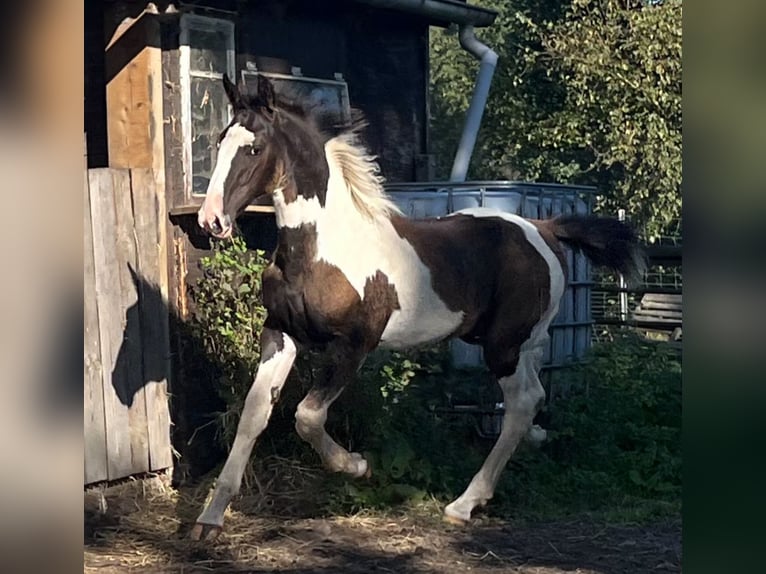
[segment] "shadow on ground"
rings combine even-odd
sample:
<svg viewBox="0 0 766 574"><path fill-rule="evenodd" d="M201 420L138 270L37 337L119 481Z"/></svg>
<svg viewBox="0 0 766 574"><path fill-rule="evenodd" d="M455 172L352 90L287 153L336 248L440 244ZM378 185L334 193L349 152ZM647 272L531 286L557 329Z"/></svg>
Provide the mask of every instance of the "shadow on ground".
<svg viewBox="0 0 766 574"><path fill-rule="evenodd" d="M440 519L438 508L393 514L362 514L348 516L295 518L252 512L258 505L257 497L241 498L227 514L226 530L215 543L195 543L186 538L207 492L208 483L204 488L175 490L156 478L86 493L85 530L85 572L113 573L129 571L142 573L187 572L279 572L290 574L337 572L352 574L375 572L412 573L492 572L608 574L680 573L680 521L666 521L638 526L612 525L588 519L527 524L484 518L464 529L446 525Z"/></svg>

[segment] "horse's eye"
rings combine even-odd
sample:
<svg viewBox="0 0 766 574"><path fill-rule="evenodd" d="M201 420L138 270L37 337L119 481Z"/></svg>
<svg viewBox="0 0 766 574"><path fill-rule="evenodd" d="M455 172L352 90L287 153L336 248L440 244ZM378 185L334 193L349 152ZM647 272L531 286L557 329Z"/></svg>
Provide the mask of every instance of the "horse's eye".
<svg viewBox="0 0 766 574"><path fill-rule="evenodd" d="M256 156L260 154L261 153L261 149L257 147L253 146L251 146L250 149L250 155Z"/></svg>

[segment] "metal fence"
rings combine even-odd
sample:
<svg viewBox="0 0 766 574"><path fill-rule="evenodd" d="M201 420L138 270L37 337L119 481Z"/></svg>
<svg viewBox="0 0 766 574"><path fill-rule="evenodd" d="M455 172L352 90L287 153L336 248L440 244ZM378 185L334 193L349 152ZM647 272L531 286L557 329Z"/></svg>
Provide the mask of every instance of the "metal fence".
<svg viewBox="0 0 766 574"><path fill-rule="evenodd" d="M593 277L594 283L592 293L592 309L594 325L593 334L594 341L602 342L613 340L616 329L627 327L641 329L641 322L635 316L635 312L648 295L666 295L678 300L679 306L683 288L682 265L682 220L676 220L666 227L664 233L650 242L646 229L639 229L639 235L645 246L648 257L648 267L640 286L629 288L622 284L619 275L595 269ZM667 323L667 327L655 324L646 332L651 332L655 339L670 339L673 331L680 326L680 320Z"/></svg>

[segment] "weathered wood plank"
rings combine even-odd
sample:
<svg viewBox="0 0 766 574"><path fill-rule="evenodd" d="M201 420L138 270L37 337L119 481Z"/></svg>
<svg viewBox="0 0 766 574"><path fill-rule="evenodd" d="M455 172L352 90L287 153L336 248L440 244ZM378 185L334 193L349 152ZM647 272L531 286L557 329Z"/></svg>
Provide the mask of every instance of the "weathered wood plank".
<svg viewBox="0 0 766 574"><path fill-rule="evenodd" d="M682 322L676 319L668 319L664 320L655 318L638 320L634 319L620 320L622 319L606 317L598 319L597 323L601 325L618 325L637 328L641 329L670 331L675 327L682 327Z"/></svg>
<svg viewBox="0 0 766 574"><path fill-rule="evenodd" d="M644 295L644 298L648 300L663 301L682 302L682 293L676 293L672 294L668 293L662 293L660 292L654 293L651 292Z"/></svg>
<svg viewBox="0 0 766 574"><path fill-rule="evenodd" d="M677 309L682 307L682 295L678 294L664 294L646 293L641 300L641 306L648 308L672 308Z"/></svg>
<svg viewBox="0 0 766 574"><path fill-rule="evenodd" d="M616 293L625 292L637 295L666 294L680 295L682 292L681 288L675 287L644 286L631 288L624 287L620 287L616 285L599 285L593 288L594 292Z"/></svg>
<svg viewBox="0 0 766 574"><path fill-rule="evenodd" d="M170 348L168 326L168 312L167 301L161 289L166 262L159 225L164 225L164 220L158 211L158 201L154 175L151 170L133 169L132 174L132 193L140 277L139 307L143 353L143 373L145 388L150 470L161 470L172 466L172 453L170 441L170 423L167 388Z"/></svg>
<svg viewBox="0 0 766 574"><path fill-rule="evenodd" d="M650 310L669 310L681 312L682 310L682 302L659 302L648 300L642 300L639 306L643 309Z"/></svg>
<svg viewBox="0 0 766 574"><path fill-rule="evenodd" d="M84 484L106 480L108 478L106 432L104 408L101 352L98 309L96 298L96 275L94 257L93 232L91 220L89 185L86 169L85 174L83 203L84 209L84 249L83 253L84 273L84 430Z"/></svg>
<svg viewBox="0 0 766 574"><path fill-rule="evenodd" d="M152 105L152 94L149 75L151 59L150 49L147 45L147 26L149 18L142 16L131 23L118 27L110 41L104 56L107 76L106 94L107 112L107 131L109 146L109 165L116 167L153 167L153 145L150 128Z"/></svg>
<svg viewBox="0 0 766 574"><path fill-rule="evenodd" d="M654 318L670 318L678 320L682 320L682 312L664 309L652 309L650 310L638 308L632 314L637 318L643 317Z"/></svg>
<svg viewBox="0 0 766 574"><path fill-rule="evenodd" d="M136 270L138 266L136 235L133 213L130 172L126 171L127 177L116 177L114 186L116 219L117 247L116 258L118 262L120 299L125 318L124 324L124 336L120 353L120 361L115 366L113 385L120 395L121 402L128 407L128 417L130 425L131 455L133 473L146 472L149 468L149 452L145 393L142 372L142 350L140 312L138 301L138 287L135 283L131 269Z"/></svg>
<svg viewBox="0 0 766 574"><path fill-rule="evenodd" d="M108 479L116 479L130 475L133 468L131 453L130 427L127 408L120 400L113 386L113 372L123 341L123 329L125 313L121 298L119 263L117 256L117 228L115 204L115 178L128 179L128 171L107 169L93 169L88 172L90 191L90 206L93 236L93 252L95 272L95 290L102 363L101 373L103 394L106 437Z"/></svg>

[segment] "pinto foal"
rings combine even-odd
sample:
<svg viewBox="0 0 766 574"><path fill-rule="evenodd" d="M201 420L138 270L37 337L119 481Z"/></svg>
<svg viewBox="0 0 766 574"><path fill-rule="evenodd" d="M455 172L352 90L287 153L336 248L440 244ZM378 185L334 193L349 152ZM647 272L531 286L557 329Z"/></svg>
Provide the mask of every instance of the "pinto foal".
<svg viewBox="0 0 766 574"><path fill-rule="evenodd" d="M526 433L546 396L538 376L550 326L564 291L566 262L562 242L583 251L591 261L635 278L642 273L643 257L632 231L616 219L569 215L539 222L492 209L468 209L442 218L411 220L404 217L383 191L377 165L357 140L353 131L330 137L322 133L308 110L277 100L270 82L260 78L256 95L244 95L226 77L223 82L235 113L230 125L220 134L217 162L197 221L215 237L230 237L235 219L251 201L268 193L274 202L279 243L262 279L263 301L268 313L261 337L261 364L247 396L233 446L210 499L192 531L192 538L214 539L222 529L225 508L239 489L244 469L255 442L267 424L273 405L301 347L321 348L333 358L329 371L308 393L296 410L296 431L311 444L329 469L360 477L369 473L367 461L359 454L347 452L324 431L328 408L352 379L368 353L377 347L402 349L455 337L483 346L486 364L499 381L506 407L501 433L493 449L462 495L445 508L445 518L455 522L469 521L473 508L490 500L502 470Z"/></svg>

